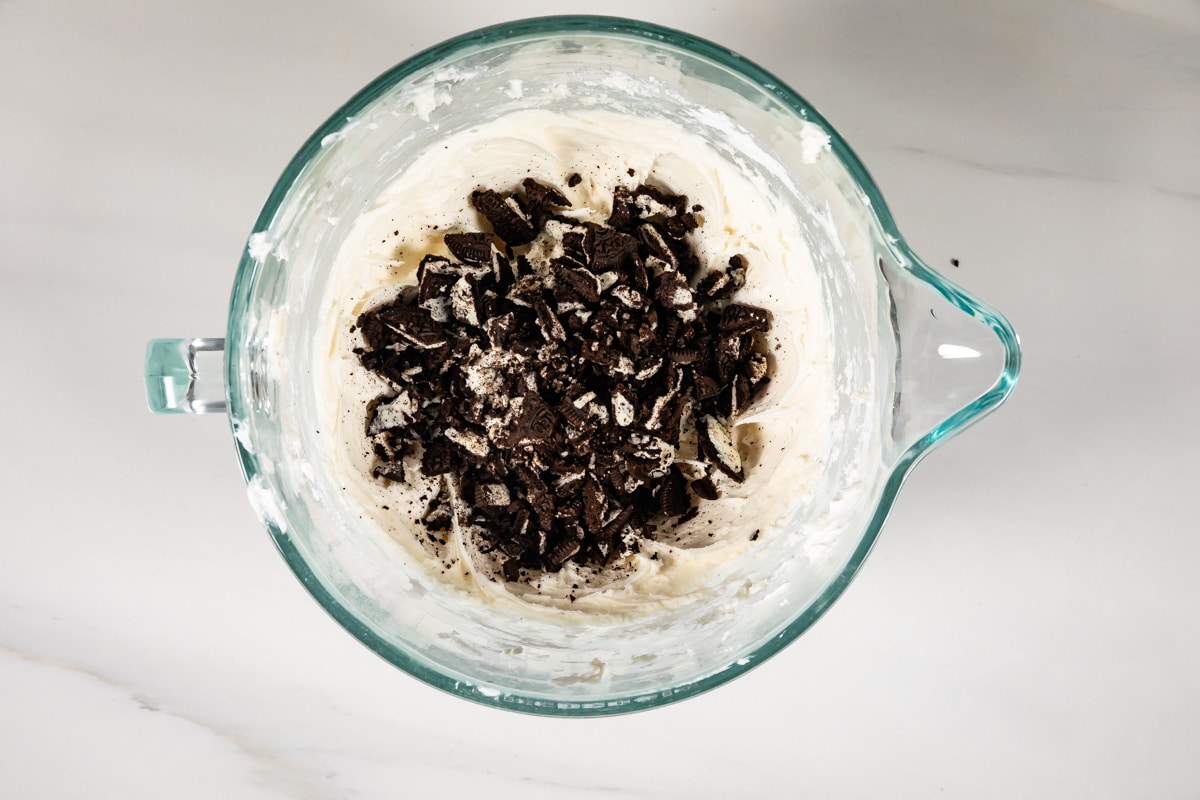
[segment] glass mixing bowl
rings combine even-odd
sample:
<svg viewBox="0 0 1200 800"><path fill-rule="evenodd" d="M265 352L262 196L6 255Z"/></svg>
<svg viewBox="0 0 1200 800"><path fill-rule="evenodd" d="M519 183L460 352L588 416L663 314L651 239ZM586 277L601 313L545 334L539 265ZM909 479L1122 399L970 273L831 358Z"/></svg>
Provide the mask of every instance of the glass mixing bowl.
<svg viewBox="0 0 1200 800"><path fill-rule="evenodd" d="M673 30L615 18L575 16L509 23L465 34L415 56L375 80L322 125L292 160L268 199L248 241L235 279L226 339L155 340L149 348L145 375L151 408L161 412L227 412L252 502L289 566L320 604L365 645L401 669L455 695L498 707L552 715L604 715L655 707L716 687L760 663L807 630L844 590L869 553L906 474L925 453L999 405L1012 390L1019 368L1018 340L1005 318L930 269L908 248L868 172L835 130L801 97L773 76L727 49ZM389 539L360 525L319 467L313 394L304 368L327 343L313 341L315 313L332 260L358 215L424 150L449 135L521 108L567 110L599 107L680 122L794 206L817 269L830 322L837 399L829 461L812 495L760 547L719 568L706 592L644 615L598 620L569 614L531 619L466 598L419 571ZM827 134L829 152L812 157Z"/></svg>

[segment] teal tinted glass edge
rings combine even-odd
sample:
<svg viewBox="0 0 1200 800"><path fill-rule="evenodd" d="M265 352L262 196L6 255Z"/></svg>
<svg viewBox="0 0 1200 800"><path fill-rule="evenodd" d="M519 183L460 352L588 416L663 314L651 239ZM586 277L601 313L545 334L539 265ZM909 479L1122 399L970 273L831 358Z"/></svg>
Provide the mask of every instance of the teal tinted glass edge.
<svg viewBox="0 0 1200 800"><path fill-rule="evenodd" d="M466 33L422 51L382 74L351 98L309 137L286 167L261 210L251 232L268 228L291 185L321 146L321 141L404 78L463 48L540 35L580 33L615 34L661 42L700 55L756 83L802 117L821 126L830 136L831 148L864 193L900 264L915 272L954 303L993 328L1006 350L1005 370L990 390L921 439L901 456L887 479L878 507L859 544L841 573L799 617L746 658L692 683L651 694L628 695L576 703L544 697L503 694L431 667L418 654L406 651L383 639L346 609L315 576L287 534L271 523L266 524L277 549L309 593L339 624L379 656L432 687L484 705L538 715L578 717L603 716L653 708L700 694L732 680L779 652L814 624L850 584L871 551L907 473L927 451L997 406L1011 393L1019 372L1021 354L1013 328L1002 315L929 268L908 248L875 182L850 146L818 111L774 75L735 52L710 41L658 25L616 17L585 15L534 18L498 24ZM259 265L245 248L242 253L231 297L226 365L231 426L246 416L237 358L244 345L243 319L259 272ZM234 439L244 478L249 482L260 473L256 458Z"/></svg>

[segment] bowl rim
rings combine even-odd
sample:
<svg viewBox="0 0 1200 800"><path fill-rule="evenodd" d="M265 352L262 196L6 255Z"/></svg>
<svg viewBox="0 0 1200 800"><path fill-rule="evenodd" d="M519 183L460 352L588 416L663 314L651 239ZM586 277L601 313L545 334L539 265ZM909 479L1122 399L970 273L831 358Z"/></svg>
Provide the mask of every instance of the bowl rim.
<svg viewBox="0 0 1200 800"><path fill-rule="evenodd" d="M587 717L620 714L663 706L706 692L743 674L780 651L810 628L845 591L872 549L901 486L914 464L934 446L996 407L1011 393L1019 370L1019 350L1015 333L1004 317L927 266L910 248L900 233L876 183L858 157L832 125L801 96L776 76L734 51L706 39L657 24L614 16L565 15L536 17L501 23L463 33L415 54L375 78L338 109L306 140L278 179L255 221L253 232L267 230L297 177L322 147L322 142L399 82L464 49L527 38L577 34L606 35L652 41L683 50L725 68L754 83L805 121L817 124L830 136L830 147L864 195L896 261L995 330L1008 351L1004 371L992 389L901 454L887 477L875 512L844 568L810 605L753 652L697 680L649 693L629 694L575 702L549 696L519 695L450 675L381 637L352 613L320 582L289 535L270 518L262 518L279 552L307 591L343 628L383 659L432 687L487 706L546 716ZM244 347L244 320L261 265L246 243L233 285L227 333L226 384L228 388L229 417L244 478L249 483L262 473L255 454L238 440L238 422L248 416L237 355Z"/></svg>

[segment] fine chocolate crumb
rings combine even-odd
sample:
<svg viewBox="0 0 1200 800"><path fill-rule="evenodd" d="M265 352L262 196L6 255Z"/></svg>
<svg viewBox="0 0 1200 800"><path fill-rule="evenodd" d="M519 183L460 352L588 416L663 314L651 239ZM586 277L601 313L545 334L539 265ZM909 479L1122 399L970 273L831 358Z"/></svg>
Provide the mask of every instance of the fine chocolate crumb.
<svg viewBox="0 0 1200 800"><path fill-rule="evenodd" d="M960 263L958 258L951 258L950 261L951 265L956 268L960 266Z"/></svg>
<svg viewBox="0 0 1200 800"><path fill-rule="evenodd" d="M376 456L371 475L381 481L406 482L406 465L427 477L440 476L440 487L420 519L432 544L444 544L453 523L469 526L482 553L493 553L504 581L533 581L569 562L596 569L617 563L666 530L696 519L703 504L721 497L720 481L746 478L734 431L736 419L769 383L766 336L772 324L767 310L734 300L745 279L748 262L737 254L724 265L703 265L688 241L701 209L682 196L645 185L615 188L612 214L604 225L563 216L570 205L560 189L526 178L519 187L477 190L469 197L492 231L453 231L442 236L451 257L428 255L420 263L416 285L402 288L396 300L364 311L354 322L363 345L354 351L365 368L381 377L389 388L367 406L368 451ZM678 448L694 427L699 453L682 470ZM565 180L569 188L583 181L577 172Z"/></svg>

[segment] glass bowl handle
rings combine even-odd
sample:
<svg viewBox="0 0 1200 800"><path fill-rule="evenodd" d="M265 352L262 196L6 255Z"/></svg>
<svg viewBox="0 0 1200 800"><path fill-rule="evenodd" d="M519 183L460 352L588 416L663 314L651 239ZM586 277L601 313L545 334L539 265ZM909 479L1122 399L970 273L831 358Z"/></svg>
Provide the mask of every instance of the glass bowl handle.
<svg viewBox="0 0 1200 800"><path fill-rule="evenodd" d="M144 371L147 402L151 412L163 414L190 413L224 413L227 409L226 391L224 373L224 354L225 340L221 338L193 338L189 339L155 339L148 343Z"/></svg>
<svg viewBox="0 0 1200 800"><path fill-rule="evenodd" d="M1016 333L1003 315L931 269L913 254L907 252L882 256L878 263L885 282L896 359L892 422L893 455L915 458L970 425L1000 405L1013 390L1020 368L1020 347Z"/></svg>

